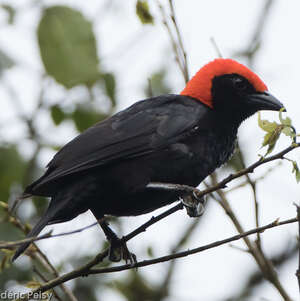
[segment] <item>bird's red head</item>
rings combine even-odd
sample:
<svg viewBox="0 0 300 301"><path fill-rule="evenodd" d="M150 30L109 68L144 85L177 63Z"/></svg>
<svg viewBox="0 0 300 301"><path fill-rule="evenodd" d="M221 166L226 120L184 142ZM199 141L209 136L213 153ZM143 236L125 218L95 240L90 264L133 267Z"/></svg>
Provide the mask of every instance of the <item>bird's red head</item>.
<svg viewBox="0 0 300 301"><path fill-rule="evenodd" d="M183 91L182 90L181 95L189 96L194 98L198 100L212 108L213 107L212 100L212 94L211 92L213 79L218 76L229 74L238 74L242 76L248 80L253 86L257 92L264 92L268 90L267 87L261 79L253 72L245 66L231 59L218 58L207 64L203 66L187 84Z"/></svg>

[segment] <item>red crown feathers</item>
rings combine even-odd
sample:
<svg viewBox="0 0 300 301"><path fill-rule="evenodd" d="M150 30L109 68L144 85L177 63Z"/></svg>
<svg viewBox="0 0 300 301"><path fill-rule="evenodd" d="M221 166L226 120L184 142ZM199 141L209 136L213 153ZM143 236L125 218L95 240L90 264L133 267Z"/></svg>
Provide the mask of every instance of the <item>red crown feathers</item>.
<svg viewBox="0 0 300 301"><path fill-rule="evenodd" d="M194 76L187 84L181 94L195 98L212 108L212 94L211 96L212 81L214 77L226 74L238 74L246 78L254 87L258 92L263 92L267 90L267 87L261 79L253 72L245 66L231 59L218 58L203 66Z"/></svg>

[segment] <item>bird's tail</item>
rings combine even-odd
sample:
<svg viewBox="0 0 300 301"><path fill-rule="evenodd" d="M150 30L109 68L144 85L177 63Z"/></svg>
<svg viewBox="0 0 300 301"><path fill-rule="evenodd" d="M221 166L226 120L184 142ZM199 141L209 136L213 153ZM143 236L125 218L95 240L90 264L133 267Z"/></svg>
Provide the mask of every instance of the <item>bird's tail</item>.
<svg viewBox="0 0 300 301"><path fill-rule="evenodd" d="M26 237L28 238L37 236L45 226L50 224L64 222L76 217L78 214L82 213L88 209L87 207L81 208L79 209L76 207L70 209L70 201L73 196L68 194L68 191L61 190L55 195L51 197L51 200L48 208L46 212L38 222L28 234ZM12 261L16 260L29 246L31 242L26 242L19 246L12 258ZM80 185L78 189L83 189ZM73 214L70 213L72 210Z"/></svg>
<svg viewBox="0 0 300 301"><path fill-rule="evenodd" d="M48 224L52 217L53 216L46 213L38 222L33 228L27 235L26 238L34 237L38 235L44 227ZM12 261L16 260L29 246L32 243L30 242L26 242L19 246L14 255L12 258Z"/></svg>

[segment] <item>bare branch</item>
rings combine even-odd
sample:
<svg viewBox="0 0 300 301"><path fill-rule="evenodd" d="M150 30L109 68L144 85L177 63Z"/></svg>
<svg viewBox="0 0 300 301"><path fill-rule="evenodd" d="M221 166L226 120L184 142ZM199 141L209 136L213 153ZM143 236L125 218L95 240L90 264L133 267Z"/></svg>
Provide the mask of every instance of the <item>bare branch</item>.
<svg viewBox="0 0 300 301"><path fill-rule="evenodd" d="M159 263L164 262L178 258L185 257L194 254L202 252L206 250L211 249L230 242L235 241L250 235L255 234L259 231L261 233L269 229L280 226L288 224L297 222L299 218L294 218L279 222L277 220L267 225L257 228L252 229L241 234L236 235L229 238L218 241L196 248L168 255L149 260L145 260L137 263L133 265L129 264L114 267L104 268L100 268L98 269L94 268L89 271L89 274L96 274L117 272L120 271L147 266Z"/></svg>
<svg viewBox="0 0 300 301"><path fill-rule="evenodd" d="M169 0L169 4L171 13L171 19L174 25L176 31L178 43L178 46L177 46L181 51L183 57L182 60L183 69L184 73L183 75L186 83L188 82L189 78L189 74L187 62L187 54L185 49L180 31L178 26L173 3L173 0Z"/></svg>
<svg viewBox="0 0 300 301"><path fill-rule="evenodd" d="M254 270L251 274L250 273L246 282L245 282L239 290L239 292L234 294L230 297L223 301L228 301L245 300L249 298L251 296L255 289L264 284L263 280L265 280L265 278L263 274L262 274L260 270ZM283 249L277 254L273 255L270 259L270 260L274 265L277 269L279 269L298 253L298 243L294 243L293 246L288 245L287 247Z"/></svg>
<svg viewBox="0 0 300 301"><path fill-rule="evenodd" d="M261 41L262 41L261 37L264 30L266 26L268 17L270 14L272 6L274 2L274 0L265 0L265 2L255 27L252 37L249 42L247 46L242 50L234 54L237 56L244 57L248 60L248 64L251 68L252 67L255 57L255 56L261 45Z"/></svg>
<svg viewBox="0 0 300 301"><path fill-rule="evenodd" d="M160 10L162 18L163 25L166 27L171 43L175 56L176 60L184 79L186 83L188 82L189 78L187 66L186 53L183 47L182 39L179 31L175 17L174 12L172 14L173 6L172 1L168 2L170 3L171 11L171 17L177 36L178 44L172 32L172 30L168 22L168 18L164 8L160 3L161 2L157 1L157 4Z"/></svg>
<svg viewBox="0 0 300 301"><path fill-rule="evenodd" d="M272 263L265 255L261 248L258 248L256 243L252 243L248 237L244 237L243 239L248 248L249 252L253 257L265 278L270 281L285 301L292 301L288 294L283 287L279 280L276 272ZM223 208L233 223L239 233L243 233L244 230L240 222L235 214L226 198L224 193L222 190L218 190L217 193L221 199L219 203Z"/></svg>
<svg viewBox="0 0 300 301"><path fill-rule="evenodd" d="M226 188L228 183L235 179L245 175L254 171L258 167L266 163L276 160L285 158L283 156L296 148L300 147L300 143L293 143L293 144L276 154L272 156L266 157L260 157L260 159L248 167L228 176L221 181L210 187L206 189L201 191L191 186L178 184L164 183L156 182L152 182L149 187L153 188L164 189L177 189L187 193L195 193L198 198L200 199L205 195L218 190L219 189Z"/></svg>
<svg viewBox="0 0 300 301"><path fill-rule="evenodd" d="M268 162L270 162L279 159L283 159L284 155L297 148L300 146L300 143L294 143L288 147L280 152L272 156L266 157L267 158L261 157L259 160L252 164L248 167L241 170L234 174L231 174L227 177L214 186L211 187L196 194L200 198L207 194L217 190L221 188L225 188L227 184L233 180L249 173L251 173L258 167Z"/></svg>
<svg viewBox="0 0 300 301"><path fill-rule="evenodd" d="M56 277L59 277L59 273L51 263L46 255L35 245L34 246L36 251L34 252L29 253L32 258L36 260L50 273ZM6 207L5 209L7 213L10 217L10 220L14 225L25 233L27 233L28 232L26 227L22 224L20 220L14 216L12 212ZM68 298L71 301L77 301L77 299L69 289L62 283L60 284L59 284L62 290ZM79 232L83 230L79 228ZM78 232L78 230L75 230L75 233ZM62 234L57 236L65 235L66 234ZM46 233L46 238L48 238ZM91 224L90 226L87 227L91 227Z"/></svg>
<svg viewBox="0 0 300 301"><path fill-rule="evenodd" d="M298 245L299 250L298 261L298 270L296 272L296 276L298 281L299 291L300 293L300 206L298 205L296 205L297 214L298 222L298 231L299 235L298 240L299 240Z"/></svg>
<svg viewBox="0 0 300 301"><path fill-rule="evenodd" d="M63 236L70 235L81 232L94 226L97 225L97 222L93 222L95 223L89 225L82 228L77 229L72 231L60 233L52 235L52 231L49 232L39 236L35 237L26 238L21 240L9 242L0 242L0 249L10 249L14 247L18 246L24 243L30 242L34 242L48 238L51 238Z"/></svg>
<svg viewBox="0 0 300 301"><path fill-rule="evenodd" d="M219 58L222 58L223 57L219 47L218 46L216 41L214 37L211 37L210 40Z"/></svg>
<svg viewBox="0 0 300 301"><path fill-rule="evenodd" d="M259 219L259 207L257 193L256 186L256 182L252 180L249 174L248 173L244 176L246 176L246 180L247 182L250 186L252 191L253 197L255 216L255 223L256 227L259 227L260 226ZM244 169L245 167L245 161L244 156L239 144L238 145L239 150L238 154L243 167ZM258 248L261 249L261 244L260 233L257 233L257 238L256 243Z"/></svg>
<svg viewBox="0 0 300 301"><path fill-rule="evenodd" d="M33 266L33 272L37 274L40 278L42 280L45 282L49 282L48 281L44 275L38 270L36 266ZM52 291L55 297L58 301L63 301L54 288L53 287Z"/></svg>
<svg viewBox="0 0 300 301"><path fill-rule="evenodd" d="M282 161L280 161L274 166L272 166L265 171L262 175L258 177L251 181L254 181L256 183L264 179L273 171L277 168L282 165ZM225 192L228 193L245 186L248 184L249 184L247 180L243 182L230 189L229 189Z"/></svg>

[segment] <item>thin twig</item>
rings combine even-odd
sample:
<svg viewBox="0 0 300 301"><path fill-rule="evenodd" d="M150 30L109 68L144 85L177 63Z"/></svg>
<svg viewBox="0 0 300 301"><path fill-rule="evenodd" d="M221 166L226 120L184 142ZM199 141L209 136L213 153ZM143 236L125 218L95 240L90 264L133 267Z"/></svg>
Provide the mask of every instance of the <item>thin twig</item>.
<svg viewBox="0 0 300 301"><path fill-rule="evenodd" d="M159 189L168 189L168 184L172 188L176 188L184 192L191 193L195 193L198 198L200 199L204 196L219 189L226 188L226 185L233 180L252 172L258 167L266 163L276 160L285 158L283 156L296 148L300 147L300 143L293 143L293 144L276 154L268 157L260 157L260 159L248 167L228 176L221 181L210 187L206 189L201 191L192 186L186 185L166 183L156 182L151 182L151 187L155 188L155 185Z"/></svg>
<svg viewBox="0 0 300 301"><path fill-rule="evenodd" d="M296 276L298 281L299 291L300 293L300 206L298 205L296 205L297 214L298 222L298 234L299 232L298 243L299 252L298 259L298 270L296 272Z"/></svg>
<svg viewBox="0 0 300 301"><path fill-rule="evenodd" d="M0 249L10 249L13 247L19 246L20 245L24 243L33 242L34 242L48 238L53 238L63 236L70 235L81 232L94 226L97 225L97 222L95 222L89 225L72 231L64 232L51 235L52 231L50 231L42 235L35 237L31 237L16 241L8 242L0 242Z"/></svg>
<svg viewBox="0 0 300 301"><path fill-rule="evenodd" d="M272 166L265 171L262 175L258 177L253 180L251 180L255 183L256 183L264 179L275 169L282 165L282 163L281 161L276 164L277 165ZM243 187L249 184L247 180L235 186L230 189L226 190L226 194L233 191Z"/></svg>
<svg viewBox="0 0 300 301"><path fill-rule="evenodd" d="M33 272L37 274L45 283L49 281L37 268L36 266L33 266ZM63 301L54 288L52 290L53 294L58 301Z"/></svg>
<svg viewBox="0 0 300 301"><path fill-rule="evenodd" d="M260 46L262 40L261 37L264 30L266 26L268 17L270 15L272 4L275 2L272 0L266 0L262 9L254 30L251 38L250 41L244 50L238 51L235 55L239 56L244 57L248 60L248 64L251 68L252 67L255 57Z"/></svg>
<svg viewBox="0 0 300 301"><path fill-rule="evenodd" d="M171 0L169 0L169 5L171 13L171 19L173 23L174 27L176 31L178 43L178 48L181 49L182 57L183 55L182 61L184 73L183 76L186 83L188 82L189 78L189 74L187 60L187 55L183 42L182 38L177 22L174 8L173 1Z"/></svg>
<svg viewBox="0 0 300 301"><path fill-rule="evenodd" d="M40 263L48 272L52 273L55 277L59 277L59 274L55 268L51 263L46 255L42 252L38 246L34 244L34 245L36 252L34 252L30 255ZM28 229L25 227L17 217L13 216L11 211L10 211L7 206L6 210L7 214L9 214L11 218L11 222L18 228L24 232L26 235ZM69 299L71 301L78 301L77 299L69 289L62 283L60 284L59 284L62 290L66 295Z"/></svg>
<svg viewBox="0 0 300 301"><path fill-rule="evenodd" d="M58 277L60 276L58 272L54 266L52 264L48 258L41 250L41 249L36 246L37 250L38 251L33 254L33 257L39 261L49 273L51 273L53 276ZM70 289L66 287L67 286L63 283L59 285L61 289L70 301L78 301L78 300ZM37 257L38 254L41 258L41 259Z"/></svg>
<svg viewBox="0 0 300 301"><path fill-rule="evenodd" d="M199 193L196 193L198 198L200 198L207 194L217 190L221 188L225 188L227 184L233 180L242 176L246 174L251 173L258 167L268 162L270 162L278 159L282 159L284 155L297 148L300 146L300 143L293 143L293 144L276 154L265 158L261 157L259 160L252 164L250 166L239 171L234 174L230 174L229 176L225 178L217 184L216 185L204 190Z"/></svg>
<svg viewBox="0 0 300 301"><path fill-rule="evenodd" d="M255 223L256 227L259 227L260 226L259 219L260 219L259 212L259 206L256 187L256 182L252 180L249 174L248 173L245 175L246 177L247 182L250 186L252 191L253 197L254 206L255 218ZM244 169L246 167L245 162L244 156L239 144L238 143L238 147L239 151L238 154L242 165ZM261 249L261 242L260 233L257 233L257 238L256 243L258 248Z"/></svg>
<svg viewBox="0 0 300 301"><path fill-rule="evenodd" d="M297 222L299 218L294 218L279 222L276 220L271 223L261 227L252 229L243 233L218 241L199 247L185 251L180 252L164 256L149 260L145 260L132 265L128 264L114 267L104 268L100 268L98 269L94 268L89 271L89 274L97 274L117 272L134 268L137 268L159 263L164 262L178 258L185 257L194 254L226 244L230 242L235 241L250 235L255 234L258 232L263 232L269 229L280 226L288 224Z"/></svg>
<svg viewBox="0 0 300 301"><path fill-rule="evenodd" d="M246 173L246 177L250 185L253 195L254 204L255 212L255 221L256 227L259 227L260 225L260 221L259 223L260 218L259 213L259 205L257 195L256 184L251 178L248 173L247 175ZM258 248L261 249L261 242L260 233L257 233L257 238L256 243Z"/></svg>
<svg viewBox="0 0 300 301"><path fill-rule="evenodd" d="M108 253L108 249L107 249L100 253L92 260L90 262L79 268L54 279L51 280L46 284L52 286L43 291L43 292L51 288L61 284L65 282L79 277L88 275L88 271L94 266L103 261L105 257L107 257ZM121 239L126 242L141 233L145 231L150 226L155 223L179 210L183 209L182 203L180 203L162 213L155 217L153 217L148 221L127 235Z"/></svg>
<svg viewBox="0 0 300 301"><path fill-rule="evenodd" d="M291 299L286 291L283 287L279 280L276 272L272 263L265 255L261 248L258 248L257 243L253 244L248 237L244 237L243 239L248 248L250 254L252 255L260 269L265 278L271 282L285 301L291 301ZM217 190L216 192L220 198L219 204L222 206L226 213L230 218L239 233L243 233L244 231L243 227L237 217L233 211L222 190ZM213 184L217 181L213 174L212 176Z"/></svg>
<svg viewBox="0 0 300 301"><path fill-rule="evenodd" d="M214 37L211 37L210 40L219 58L222 58L223 57L219 47L218 46L216 42Z"/></svg>
<svg viewBox="0 0 300 301"><path fill-rule="evenodd" d="M122 238L122 240L126 242L139 234L145 231L146 231L147 228L161 220L166 217L174 213L179 210L183 209L183 205L184 204L180 203L174 206L162 213L155 217L153 216L150 220L143 224L139 227L134 230L130 233Z"/></svg>
<svg viewBox="0 0 300 301"><path fill-rule="evenodd" d="M239 292L234 293L233 295L227 298L224 301L246 300L253 296L253 292L260 286L264 285L263 281L265 278L263 274L262 274L260 270L256 269L250 273L246 281L238 287ZM275 265L276 269L280 269L284 265L298 252L298 243L295 243L292 247L288 246L280 251L279 253L272 256L269 260Z"/></svg>
<svg viewBox="0 0 300 301"><path fill-rule="evenodd" d="M187 67L185 67L186 63L183 63L181 54L180 53L180 49L172 32L172 30L168 22L168 20L167 15L163 6L157 0L157 4L160 10L162 18L162 22L165 27L167 30L175 56L177 63L185 81L187 83L188 80Z"/></svg>
<svg viewBox="0 0 300 301"><path fill-rule="evenodd" d="M196 229L199 223L202 219L197 218L193 220L191 224L185 230L176 244L172 249L170 253L170 254L174 254L178 252L188 240L192 235ZM162 282L161 280L160 291L161 291L166 294L163 296L166 296L174 273L175 266L178 261L174 260L171 260L167 272L163 280Z"/></svg>

